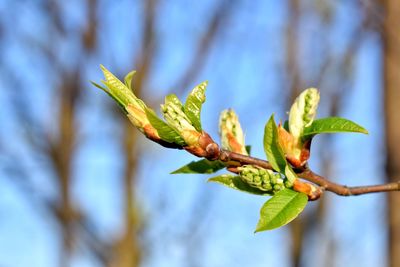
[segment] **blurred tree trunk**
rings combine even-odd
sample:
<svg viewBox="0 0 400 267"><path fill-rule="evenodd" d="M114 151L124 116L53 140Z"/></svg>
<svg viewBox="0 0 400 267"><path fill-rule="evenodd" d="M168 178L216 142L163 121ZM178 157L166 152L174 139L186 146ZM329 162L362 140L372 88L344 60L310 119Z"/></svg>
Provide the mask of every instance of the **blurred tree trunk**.
<svg viewBox="0 0 400 267"><path fill-rule="evenodd" d="M139 153L137 145L137 134L136 130L126 118L123 118L123 125L124 137L120 144L123 146L125 165L124 164L125 171L123 183L122 183L124 195L124 232L122 236L115 245L115 254L110 267L133 267L140 266L143 247L140 242L140 223L138 219L140 211L135 203L135 186L137 183L136 175ZM137 97L142 98L142 94L143 88L149 76L155 53L155 22L158 0L146 0L142 1L144 9L144 22L142 32L142 41L141 48L135 56L137 61L135 68L137 72L132 81L132 85L135 91Z"/></svg>
<svg viewBox="0 0 400 267"><path fill-rule="evenodd" d="M384 107L386 126L386 176L389 181L400 181L400 175L400 113L398 109L400 100L400 39L398 33L400 26L400 1L396 0L383 0L385 15L385 19L382 37L383 45L384 89ZM400 266L400 194L396 193L388 194L389 252L388 260L389 266L396 267Z"/></svg>
<svg viewBox="0 0 400 267"><path fill-rule="evenodd" d="M288 101L285 105L287 110L289 110L291 104L300 92L301 84L301 75L298 57L300 48L299 47L299 29L298 29L300 18L300 4L299 0L290 0L288 3L288 23L286 29L286 68L288 75ZM301 216L290 224L291 238L290 254L291 256L291 266L298 267L301 265L301 256L303 248L304 233L305 223Z"/></svg>

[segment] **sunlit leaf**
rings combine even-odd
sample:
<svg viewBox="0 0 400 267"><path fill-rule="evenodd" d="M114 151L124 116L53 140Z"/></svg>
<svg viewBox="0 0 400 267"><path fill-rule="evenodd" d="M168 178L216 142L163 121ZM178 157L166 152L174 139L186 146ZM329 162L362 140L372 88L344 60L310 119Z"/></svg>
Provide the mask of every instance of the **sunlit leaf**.
<svg viewBox="0 0 400 267"><path fill-rule="evenodd" d="M146 107L145 112L146 110L146 115L150 123L157 131L161 139L165 141L170 143L174 143L182 146L186 145L186 144L182 137L171 127L165 122L156 115L154 111Z"/></svg>
<svg viewBox="0 0 400 267"><path fill-rule="evenodd" d="M268 161L272 164L273 169L281 173L285 173L285 169L287 162L283 151L279 143L278 136L277 127L274 120L274 115L271 116L265 127L264 132L264 150L266 154Z"/></svg>
<svg viewBox="0 0 400 267"><path fill-rule="evenodd" d="M289 189L285 189L278 192L264 204L260 211L260 218L256 228L255 232L270 230L280 227L288 223L297 217L303 210L308 202L308 198L306 194L302 193Z"/></svg>
<svg viewBox="0 0 400 267"><path fill-rule="evenodd" d="M168 94L165 98L165 102L166 104L171 102L172 103L177 106L183 111L183 105L179 99L175 94Z"/></svg>
<svg viewBox="0 0 400 267"><path fill-rule="evenodd" d="M305 128L303 133L303 137L306 137L318 134L329 133L342 133L346 132L361 133L368 134L367 130L361 126L347 119L342 118L338 117L329 117L327 118L319 119L314 121L310 126Z"/></svg>
<svg viewBox="0 0 400 267"><path fill-rule="evenodd" d="M132 79L133 77L136 72L135 70L134 70L130 72L125 76L124 81L126 86L132 91L133 91L132 88Z"/></svg>
<svg viewBox="0 0 400 267"><path fill-rule="evenodd" d="M246 151L250 157L251 154L252 145L251 147L251 145L246 145L245 147Z"/></svg>
<svg viewBox="0 0 400 267"><path fill-rule="evenodd" d="M101 68L106 79L106 80L102 82L107 86L109 94L113 96L114 99L117 99L117 102L121 104L124 108L125 107L130 103L132 103L136 102L137 98L128 87L117 78L109 71L102 65L101 64Z"/></svg>
<svg viewBox="0 0 400 267"><path fill-rule="evenodd" d="M260 190L256 188L252 187L246 183L238 176L227 174L222 175L218 176L208 179L209 182L215 182L223 185L233 189L252 194L261 195L270 195L270 193Z"/></svg>
<svg viewBox="0 0 400 267"><path fill-rule="evenodd" d="M108 89L107 88L100 85L92 81L90 82L96 87L102 90L110 96L118 105L126 114L127 112L123 104L119 99L112 95Z"/></svg>
<svg viewBox="0 0 400 267"><path fill-rule="evenodd" d="M206 159L204 159L197 161L193 161L188 164L183 166L175 171L171 172L171 174L188 174L192 173L203 174L209 174L214 173L226 167L221 161L210 161Z"/></svg>
<svg viewBox="0 0 400 267"><path fill-rule="evenodd" d="M202 104L205 102L205 92L207 84L207 82L203 82L194 88L187 98L186 102L184 107L185 113L190 120L197 131L201 131L202 130L200 117Z"/></svg>

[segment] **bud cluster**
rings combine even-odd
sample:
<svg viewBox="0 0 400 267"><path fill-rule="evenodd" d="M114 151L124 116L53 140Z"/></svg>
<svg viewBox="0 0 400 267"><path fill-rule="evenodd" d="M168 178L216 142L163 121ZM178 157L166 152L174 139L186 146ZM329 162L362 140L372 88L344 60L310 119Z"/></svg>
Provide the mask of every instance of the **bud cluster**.
<svg viewBox="0 0 400 267"><path fill-rule="evenodd" d="M122 82L103 66L101 68L105 77L105 81L102 81L105 87L93 82L94 85L104 91L115 100L124 111L132 123L148 138L166 147L184 149L197 156L209 159L216 159L219 155L219 147L206 132L202 130L200 118L201 107L205 100L205 90L208 82L204 82L194 88L189 95L184 106L175 94L168 95L165 99L165 104L160 106L165 120L160 119L152 109L147 107L145 103L134 94L132 89L131 82L135 72L130 72L125 78L125 84Z"/></svg>
<svg viewBox="0 0 400 267"><path fill-rule="evenodd" d="M184 109L182 104L178 98L172 94L166 97L164 105L161 105L161 110L165 119L167 123L177 131L182 137L185 141L187 145L191 145L196 144L201 133L196 130L192 124L190 120L184 112Z"/></svg>
<svg viewBox="0 0 400 267"><path fill-rule="evenodd" d="M251 165L245 165L238 168L240 177L242 178L242 180L252 187L259 189L263 191L268 192L275 193L284 189L285 188L291 188L293 185L289 182L287 178L282 177L280 173L274 173L273 171L259 167Z"/></svg>
<svg viewBox="0 0 400 267"><path fill-rule="evenodd" d="M249 155L248 154L245 147L244 135L241 127L239 121L238 117L232 109L228 109L221 112L220 116L219 127L220 134L221 138L221 145L224 149L245 155Z"/></svg>

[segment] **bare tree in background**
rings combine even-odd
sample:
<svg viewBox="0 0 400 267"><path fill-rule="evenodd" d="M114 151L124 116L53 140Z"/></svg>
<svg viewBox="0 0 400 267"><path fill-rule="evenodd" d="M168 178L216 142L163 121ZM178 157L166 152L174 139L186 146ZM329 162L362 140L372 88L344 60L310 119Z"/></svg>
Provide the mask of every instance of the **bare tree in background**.
<svg viewBox="0 0 400 267"><path fill-rule="evenodd" d="M139 149L136 138L136 131L132 125L118 113L123 134L120 144L124 156L122 184L123 222L123 231L116 239L113 235L105 239L100 237L92 228L95 223L83 211L72 197L74 161L79 151L79 147L83 142L77 123L79 110L84 99L83 92L89 84L82 77L86 62L98 52L98 22L99 2L95 0L87 0L87 10L86 23L83 29L66 27L63 20L64 12L61 2L54 0L46 0L39 4L32 4L49 17L53 42L43 42L39 40L27 38L21 33L20 39L39 50L42 57L52 68L52 76L55 81L54 91L57 98L56 104L58 117L54 118L54 129L48 130L42 125L42 118L31 117L29 109L20 109L21 106L28 106L29 99L21 97L23 90L18 84L18 79L13 70L5 66L3 72L9 72L9 77L13 77L15 87L19 90L13 97L15 111L21 124L26 126L26 145L32 152L48 160L54 173L53 177L57 186L58 198L54 200L42 198L41 204L53 217L60 226L63 241L60 253L60 267L70 267L78 246L84 245L90 253L102 266L119 267L128 267L140 266L146 249L142 241L143 235L143 226L141 222L141 207L137 204L135 191L138 181L137 172ZM151 72L162 40L158 40L156 18L161 11L159 1L155 0L143 1L139 2L144 11L140 38L141 42L139 49L132 57L132 69L136 69L137 73L132 81L136 96L140 97L143 90L151 78ZM174 83L178 84L181 92L193 81L204 66L213 44L225 27L226 20L235 5L230 1L219 1L214 11L198 39L198 43L194 44L192 57L188 59L191 63L187 71L183 70L181 75ZM64 63L58 56L57 38L71 40L76 37L79 53L73 67ZM29 179L23 179L24 175L29 177L29 170L25 169L19 154L15 154L12 169L19 171L13 173L17 180L24 183L29 183ZM201 259L188 248L188 259L191 265L198 265ZM201 222L197 216L186 229L191 232L196 230ZM34 186L25 186L31 196L38 195ZM205 213L209 210L204 206L192 211ZM211 199L207 192L203 192L196 197ZM197 234L196 243L199 247L202 241ZM209 201L194 201L198 203L209 203ZM133 20L131 24L138 24Z"/></svg>
<svg viewBox="0 0 400 267"><path fill-rule="evenodd" d="M102 1L86 0L87 10L85 26L81 28L66 27L60 0L46 0L30 4L48 16L52 42L46 42L21 38L21 42L38 49L41 57L51 66L55 99L50 112L57 111L53 123L54 129L49 130L42 123L42 118L31 117L28 110L19 108L28 105L29 99L20 97L24 91L18 84L19 76L11 70L3 70L15 83L19 91L14 96L14 110L21 124L26 126L25 144L35 154L49 162L57 189L57 199L43 198L41 204L55 220L60 229L62 240L60 267L70 266L78 245L83 245L101 266L120 267L140 266L147 255L151 254L143 241L145 228L141 221L141 209L135 189L140 179L137 172L140 151L134 127L118 113L118 122L124 137L117 141L123 155L123 173L120 178L123 208L123 228L119 236L100 237L93 229L93 222L72 197L74 162L83 140L78 128L78 114L85 97L84 91L88 84L84 77L85 65L93 57L103 53L98 49L99 41L99 9ZM288 0L288 19L286 29L282 34L287 45L283 52L286 61L282 69L286 73L284 85L288 96L285 108L305 85L328 88L332 101L326 103L326 114L340 114L340 102L352 78L347 72L357 52L366 30L364 23L356 30L343 53L339 55L332 53L330 45L322 37L318 44L327 52L321 62L309 65L317 66L318 71L309 76L305 74L302 42L303 38L301 24L303 18L312 14L326 21L323 30L329 32L336 3L325 0L315 1L316 5L308 5L302 0ZM400 119L396 109L400 87L399 38L394 29L398 29L400 15L398 0L381 0L386 10L384 31L382 35L385 71L387 139L387 175L392 180L400 180L400 148L396 138L400 138L399 128L396 124ZM242 1L218 1L208 20L204 22L188 59L188 68L180 71L181 75L171 82L181 96L206 65L213 46L229 27L228 20ZM161 0L142 0L137 2L143 10L139 39L139 48L130 56L131 68L138 70L132 83L139 98L153 79L152 72L157 61L160 47L163 41L158 28L157 20L163 13ZM208 192L199 191L196 196L200 201L194 201L192 217L182 238L186 244L185 266L200 266L203 260L198 252L203 243L201 219L209 212L208 206L212 200ZM292 237L291 260L292 266L309 266L314 263L304 257L305 251L313 248L305 245L306 240L320 230L316 225L324 220L324 202L320 201L308 219L302 218L292 223ZM400 216L397 211L400 203L400 197L394 193L389 194L391 266L400 266L400 256L395 252L400 251ZM75 56L79 59L70 66L58 58L59 49L57 41L61 42L76 39L79 52ZM11 155L15 178L29 177L29 170L23 165L22 154ZM31 195L36 195L35 187L26 186ZM131 19L132 28L138 24L135 17ZM0 25L0 38L4 28L10 25ZM150 100L159 103L158 95ZM335 258L333 251L328 257ZM335 167L330 165L326 172ZM20 183L24 179L14 179ZM327 257L326 262L333 262ZM332 88L340 88L338 92Z"/></svg>
<svg viewBox="0 0 400 267"><path fill-rule="evenodd" d="M400 181L400 123L400 113L398 109L400 98L400 38L398 32L400 25L400 2L396 0L383 0L384 18L382 37L383 49L383 68L384 94L384 109L386 125L386 177L388 177L388 181ZM389 230L388 235L389 241L388 245L389 249L389 266L394 267L400 266L400 212L399 208L400 204L400 195L395 193L388 194L388 218Z"/></svg>
<svg viewBox="0 0 400 267"><path fill-rule="evenodd" d="M332 26L338 3L322 0L311 3L298 0L288 0L288 17L285 34L286 49L285 54L285 68L287 75L284 82L288 97L285 105L287 111L295 98L305 86L320 88L324 94L331 96L324 99L323 107L328 116L336 116L340 113L341 103L348 93L352 83L352 66L358 50L369 30L366 26L368 15L361 18L360 26L356 28L346 47L342 53L337 55L332 43L326 41L328 35L333 31ZM322 233L325 239L332 240L325 243L332 244L334 238L324 231L323 225L326 218L325 199L320 199L315 209L310 210L306 216L301 216L290 224L291 234L291 266L317 266L318 262L311 258L305 259L306 251L314 251L314 254L321 254L321 246L313 246L307 243L312 237ZM319 30L317 51L323 51L323 55L317 55L313 52L307 52L304 46L304 29L302 23L305 17L312 17L319 22ZM327 177L331 177L334 164L323 151L313 151L320 154L321 162L324 167L322 171ZM324 263L333 263L335 256L334 249L324 254L327 259L323 259ZM324 137L324 147L332 147L332 137ZM310 74L306 72L308 67L318 70ZM318 61L310 62L310 58L319 58ZM365 13L363 6L359 3L359 9ZM334 245L324 248L326 251Z"/></svg>

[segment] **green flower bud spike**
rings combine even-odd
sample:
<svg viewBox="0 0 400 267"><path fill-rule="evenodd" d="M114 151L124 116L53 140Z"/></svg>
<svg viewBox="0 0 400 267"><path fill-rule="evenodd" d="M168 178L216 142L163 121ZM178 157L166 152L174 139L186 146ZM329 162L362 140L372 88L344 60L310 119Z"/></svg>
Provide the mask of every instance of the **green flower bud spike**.
<svg viewBox="0 0 400 267"><path fill-rule="evenodd" d="M320 98L319 91L315 88L309 88L302 92L296 99L290 110L289 117L289 130L290 132L296 140L300 138L303 132L304 128L310 125L314 119Z"/></svg>
<svg viewBox="0 0 400 267"><path fill-rule="evenodd" d="M220 116L219 125L219 129L221 140L221 144L222 148L227 150L245 155L249 155L248 154L245 147L245 143L244 136L238 117L232 109L228 109L221 112Z"/></svg>
<svg viewBox="0 0 400 267"><path fill-rule="evenodd" d="M242 181L253 187L266 192L273 194L286 188L292 188L293 184L287 178L283 178L280 173L274 173L273 171L256 166L250 165L244 165L237 168L239 172L239 176L241 177Z"/></svg>

